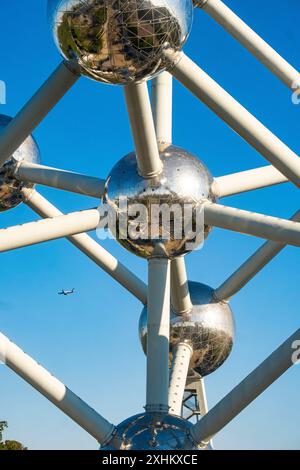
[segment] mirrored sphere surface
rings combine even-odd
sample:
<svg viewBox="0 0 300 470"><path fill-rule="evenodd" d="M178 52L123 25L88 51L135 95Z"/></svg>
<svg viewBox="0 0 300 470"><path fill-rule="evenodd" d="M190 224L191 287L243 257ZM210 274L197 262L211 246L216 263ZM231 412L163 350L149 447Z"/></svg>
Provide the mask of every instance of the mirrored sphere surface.
<svg viewBox="0 0 300 470"><path fill-rule="evenodd" d="M158 243L163 245L166 256L170 258L185 254L196 247L191 244L193 233L197 233L201 242L211 229L202 225L199 215L201 211L203 200L216 201L211 188L213 179L205 165L198 158L181 148L167 144L160 150L160 155L163 165L163 170L159 176L149 179L145 179L139 175L135 153L130 153L119 161L112 170L107 180L103 200L115 215L116 219L116 230L114 235L119 243L131 252L144 258L150 258ZM130 216L135 213L136 204L142 205L139 215L141 221L138 234L132 232L132 227L136 220ZM154 215L160 206L166 210L167 217L158 219ZM192 231L187 230L188 224L191 220L193 224ZM152 235L157 233L157 239ZM126 201L127 207L122 202ZM169 216L166 209L170 210ZM127 222L123 221L127 218Z"/></svg>
<svg viewBox="0 0 300 470"><path fill-rule="evenodd" d="M17 163L23 160L30 163L40 163L40 153L36 142L32 136L29 136L23 143L5 163L0 169L0 211L4 211L15 207L23 201L23 198L21 190L24 188L33 188L34 185L30 183L21 182L14 177L13 173L16 167ZM11 117L4 115L0 115L0 133L9 123L12 119Z"/></svg>
<svg viewBox="0 0 300 470"><path fill-rule="evenodd" d="M180 316L171 311L170 330L170 363L172 360L174 351L179 342L186 342L192 346L193 352L190 363L190 368L193 369L203 377L213 372L221 366L229 356L233 346L235 326L231 309L228 303L216 301L213 296L213 289L206 285L189 281L189 288L193 307L190 313ZM147 309L145 306L140 317L139 330L140 340L145 354L147 349Z"/></svg>
<svg viewBox="0 0 300 470"><path fill-rule="evenodd" d="M51 27L57 46L64 58L68 60L77 60L82 69L82 73L97 81L115 84L128 84L150 78L166 68L163 52L166 49L180 50L187 39L191 27L193 7L192 0L48 0L48 15Z"/></svg>
<svg viewBox="0 0 300 470"><path fill-rule="evenodd" d="M194 7L198 7L200 8L204 7L208 0L192 0L193 2Z"/></svg>
<svg viewBox="0 0 300 470"><path fill-rule="evenodd" d="M198 448L190 441L188 431L193 427L191 423L181 418L170 415L164 415L160 416L149 413L144 413L129 418L122 422L117 428L117 435L122 443L120 450L151 450L155 451L164 450L184 450L182 449L194 450ZM102 450L116 450L108 445L100 449Z"/></svg>

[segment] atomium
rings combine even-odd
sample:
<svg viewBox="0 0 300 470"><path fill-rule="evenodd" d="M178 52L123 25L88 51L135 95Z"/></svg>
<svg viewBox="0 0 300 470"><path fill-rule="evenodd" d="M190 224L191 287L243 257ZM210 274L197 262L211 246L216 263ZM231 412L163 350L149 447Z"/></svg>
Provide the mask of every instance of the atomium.
<svg viewBox="0 0 300 470"><path fill-rule="evenodd" d="M213 179L205 165L197 158L182 148L167 144L160 147L160 155L164 170L156 177L147 180L139 175L135 153L130 153L118 162L112 170L107 179L103 200L115 214L117 223L114 235L119 243L134 254L144 258L150 258L158 242L164 245L166 256L172 258L188 252L188 242L191 241L197 216L199 216L198 229L204 231L203 236L207 236L210 231L210 227L201 225L201 209L203 201L215 201L216 199L212 191L212 185ZM138 227L138 235L131 236L130 226L132 217L135 211L136 204L142 205L146 210ZM193 218L190 230L184 231L184 216L186 212L189 217L191 213ZM159 208L166 209L167 217L156 220ZM157 229L157 235L153 237L153 227ZM123 228L123 220L125 220L125 234ZM122 206L122 201L126 201L126 205ZM199 237L202 242L203 237Z"/></svg>
<svg viewBox="0 0 300 470"><path fill-rule="evenodd" d="M172 311L170 319L170 363L172 362L173 354L176 348L179 343L188 343L192 348L193 352L191 358L189 368L193 369L203 377L215 371L223 364L230 354L233 345L234 333L234 321L231 309L227 302L219 302L214 297L214 290L209 286L199 283L190 281L188 284L193 306L191 311L183 315L178 315ZM140 317L139 328L139 335L143 350L147 354L147 309L145 306Z"/></svg>
<svg viewBox="0 0 300 470"><path fill-rule="evenodd" d="M292 365L291 349L300 336L299 328L209 411L207 404L204 377L217 370L230 355L234 343L235 326L229 300L287 245L299 246L300 210L288 220L218 204L218 199L291 181L299 188L300 158L181 51L190 31L192 20L192 3L206 11L291 89L299 73L220 1L208 0L80 0L48 0L48 16L55 41L64 60L46 82L19 112L11 125L9 117L0 115L0 210L12 209L23 200L23 190L29 188L29 198L24 199L25 204L45 220L16 225L0 231L0 251L4 252L64 237L136 297L143 305L139 328L140 340L147 357L147 372L145 412L131 417L116 426L106 419L0 332L0 351L3 362L37 390L99 442L102 450L193 450L211 447L211 439ZM125 85L125 95L135 150L116 164L106 179L38 165L39 149L30 134L45 116L80 77L79 68L82 74L98 82ZM204 163L187 151L172 144L172 75L273 165L212 178ZM213 226L268 240L215 290L204 284L188 281L184 255L196 248L209 234ZM100 208L105 205L116 222L113 234L119 243L132 253L148 260L148 285L85 232L94 230L101 219ZM100 207L64 215L32 187L35 183L98 198ZM185 207L189 207L189 232L183 231L182 218ZM167 221L159 214L154 217L151 209L169 208ZM151 107L146 80L154 77ZM146 219L136 218L136 205L146 209ZM207 266L202 262L199 271L203 277L207 274ZM130 366L125 369L126 378L132 379ZM120 330L122 352L126 339ZM199 213L203 215L202 224L197 225ZM126 362L118 357L117 367ZM207 139L218 138L213 131ZM108 358L110 350L104 350Z"/></svg>
<svg viewBox="0 0 300 470"><path fill-rule="evenodd" d="M34 185L30 183L26 183L19 180L14 176L14 172L19 162L24 161L31 163L40 163L40 153L36 142L32 136L29 136L5 163L0 169L0 211L5 211L15 207L21 203L24 198L22 193L22 189L26 188L30 189L34 187ZM4 129L12 120L12 117L0 114L0 131Z"/></svg>
<svg viewBox="0 0 300 470"><path fill-rule="evenodd" d="M127 84L151 78L166 68L166 62L163 55L164 49L180 50L188 37L192 21L192 0L50 0L48 6L48 13L51 26L56 43L61 53L66 59L78 61L84 75L97 81L115 84Z"/></svg>
<svg viewBox="0 0 300 470"><path fill-rule="evenodd" d="M158 415L150 413L144 413L133 416L127 419L117 426L116 437L120 444L117 450L150 450L154 451L167 450L181 450L186 448L190 450L195 450L199 448L192 442L189 432L192 427L192 423L176 416L168 415ZM111 447L108 445L100 449L104 451L116 450L116 447Z"/></svg>

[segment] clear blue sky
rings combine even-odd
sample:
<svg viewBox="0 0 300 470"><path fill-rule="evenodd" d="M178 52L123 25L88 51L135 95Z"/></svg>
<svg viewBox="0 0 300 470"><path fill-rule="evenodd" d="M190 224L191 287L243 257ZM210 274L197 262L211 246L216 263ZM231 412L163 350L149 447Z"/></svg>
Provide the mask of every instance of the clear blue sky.
<svg viewBox="0 0 300 470"><path fill-rule="evenodd" d="M137 325L142 305L66 241L61 240L1 255L0 330L35 358L115 424L143 409L145 392L145 359L138 342ZM105 177L115 162L133 148L121 88L98 84L83 77L34 132L40 147L44 164ZM233 353L225 365L207 379L209 407L213 405L286 338L299 327L299 250L289 246L232 300L232 307L236 318L237 333ZM189 55L291 147L299 153L300 107L292 104L290 92L246 51L201 11L196 11L192 33L184 50ZM0 79L7 82L7 105L1 106L0 112L13 116L59 63L60 59L49 32L45 16L46 0L2 0L0 12ZM223 430L215 440L215 446L220 449L300 449L299 366L293 368ZM97 443L45 399L5 367L0 365L0 418L10 422L6 437L19 440L32 449L96 449ZM259 155L179 84L175 84L174 103L174 142L199 156L216 176L265 165L264 159ZM299 33L299 0L227 0L228 4L292 64L300 70ZM217 286L263 242L255 238L215 229L203 249L186 258L190 279ZM271 215L288 218L299 208L299 192L290 184L225 199L226 204ZM39 188L40 192L65 212L96 206L97 201L50 189ZM130 255L111 239L102 244L146 281L146 263ZM0 227L22 223L37 218L26 207L22 206L0 215ZM67 298L57 297L57 291L62 288L75 287L77 294Z"/></svg>

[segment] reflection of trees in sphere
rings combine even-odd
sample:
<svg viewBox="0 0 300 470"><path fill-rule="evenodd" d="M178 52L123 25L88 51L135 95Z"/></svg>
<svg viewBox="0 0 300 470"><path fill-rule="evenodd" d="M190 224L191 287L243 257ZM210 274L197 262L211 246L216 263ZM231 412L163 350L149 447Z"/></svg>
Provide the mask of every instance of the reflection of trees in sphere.
<svg viewBox="0 0 300 470"><path fill-rule="evenodd" d="M170 415L157 415L149 413L144 413L129 418L122 422L117 428L117 435L122 443L120 450L151 450L155 451L164 450L182 450L186 448L193 450L197 449L194 444L190 441L188 432L193 424L181 418ZM116 450L108 445L100 450Z"/></svg>
<svg viewBox="0 0 300 470"><path fill-rule="evenodd" d="M186 342L192 346L193 352L189 366L203 377L213 372L223 364L230 354L233 345L234 333L234 322L231 309L228 303L216 301L213 295L213 289L206 285L194 282L188 282L193 307L190 313L180 316L171 311L170 340L170 362L172 359L172 354L176 346L182 342ZM142 312L140 319L139 332L143 349L146 354L147 347L147 310L145 306Z"/></svg>
<svg viewBox="0 0 300 470"><path fill-rule="evenodd" d="M5 163L0 169L0 211L4 211L9 209L15 207L23 201L23 196L21 192L22 188L33 188L34 185L30 183L25 183L18 180L14 177L14 171L18 162L23 160L32 163L40 163L40 156L38 147L33 137L29 136L23 143ZM4 115L0 115L0 131L9 124L12 118Z"/></svg>
<svg viewBox="0 0 300 470"><path fill-rule="evenodd" d="M120 244L130 251L139 256L146 258L150 257L158 243L163 244L167 256L172 257L182 255L193 249L188 243L192 240L191 233L187 228L186 221L193 221L192 233L199 229L201 241L204 229L206 236L209 231L209 227L204 228L198 220L203 200L215 200L211 190L212 178L205 165L193 155L181 148L167 144L159 151L163 166L161 174L154 178L146 179L139 175L135 153L130 153L119 161L112 170L107 180L103 201L109 205L117 220L115 235ZM143 216L138 229L138 238L133 234L131 229L136 220L133 215L136 204L141 204L147 213ZM166 209L166 217L158 220L155 216L159 207ZM122 209L121 204L123 200L127 200L127 208ZM151 236L157 227L157 239ZM124 215L128 220L123 224ZM186 220L182 219L186 214Z"/></svg>
<svg viewBox="0 0 300 470"><path fill-rule="evenodd" d="M82 73L95 80L115 84L126 84L143 80L152 77L157 73L165 69L166 65L163 56L163 50L169 48L176 51L180 50L186 40L190 30L192 19L192 0L48 0L48 13L56 43L63 56L69 60L77 60L82 68Z"/></svg>

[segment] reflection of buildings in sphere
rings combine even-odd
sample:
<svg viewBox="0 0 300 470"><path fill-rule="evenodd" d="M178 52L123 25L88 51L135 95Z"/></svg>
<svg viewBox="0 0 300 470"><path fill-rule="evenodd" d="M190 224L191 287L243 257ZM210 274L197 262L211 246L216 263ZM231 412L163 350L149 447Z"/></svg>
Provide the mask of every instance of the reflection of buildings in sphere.
<svg viewBox="0 0 300 470"><path fill-rule="evenodd" d="M205 165L197 158L185 150L166 143L160 150L160 156L164 168L159 176L149 179L145 179L139 175L135 153L130 153L119 161L112 170L107 180L103 201L108 204L116 219L116 230L114 235L119 243L128 250L141 257L148 258L152 255L155 247L158 243L163 244L167 256L172 257L184 254L195 248L198 240L200 244L210 231L210 227L204 227L202 209L204 200L216 201L211 189L213 179ZM141 209L145 209L142 214L137 237L132 235L132 227L135 222L133 215L137 204L142 205ZM160 208L166 217L155 217ZM123 209L122 201L126 200L127 205ZM194 236L197 232L197 239L193 241ZM123 223L125 215L127 222Z"/></svg>
<svg viewBox="0 0 300 470"><path fill-rule="evenodd" d="M170 363L174 350L179 343L185 342L191 345L193 349L193 353L190 362L190 368L193 369L203 377L213 372L221 366L229 356L232 349L234 337L234 321L231 309L227 302L220 302L215 300L213 294L213 289L206 285L194 282L188 282L193 307L190 313L180 316L171 311L170 330ZM147 349L147 308L144 307L140 319L139 331L141 343L145 354Z"/></svg>
<svg viewBox="0 0 300 470"><path fill-rule="evenodd" d="M23 196L21 190L24 188L33 188L33 184L21 182L14 177L14 171L18 162L23 161L23 160L30 163L40 163L40 155L38 147L33 137L29 136L23 143L5 163L0 169L0 211L4 211L15 207L23 201ZM5 115L0 115L0 131L4 128L11 122L12 118Z"/></svg>
<svg viewBox="0 0 300 470"><path fill-rule="evenodd" d="M155 451L164 450L182 450L186 448L193 450L197 449L190 439L188 434L193 424L183 419L169 414L161 415L157 415L149 413L144 413L129 418L122 422L117 428L117 435L121 442L121 447L117 450L151 450ZM100 449L105 451L116 450L108 445Z"/></svg>
<svg viewBox="0 0 300 470"><path fill-rule="evenodd" d="M163 50L169 48L177 51L181 49L186 40L190 30L192 18L192 0L183 0L179 2L175 0L91 0L87 1L79 0L50 0L49 14L54 36L59 49L64 57L69 60L77 59L82 69L82 73L98 81L117 84L123 84L135 82L152 77L157 73L165 69L166 65L163 56Z"/></svg>

